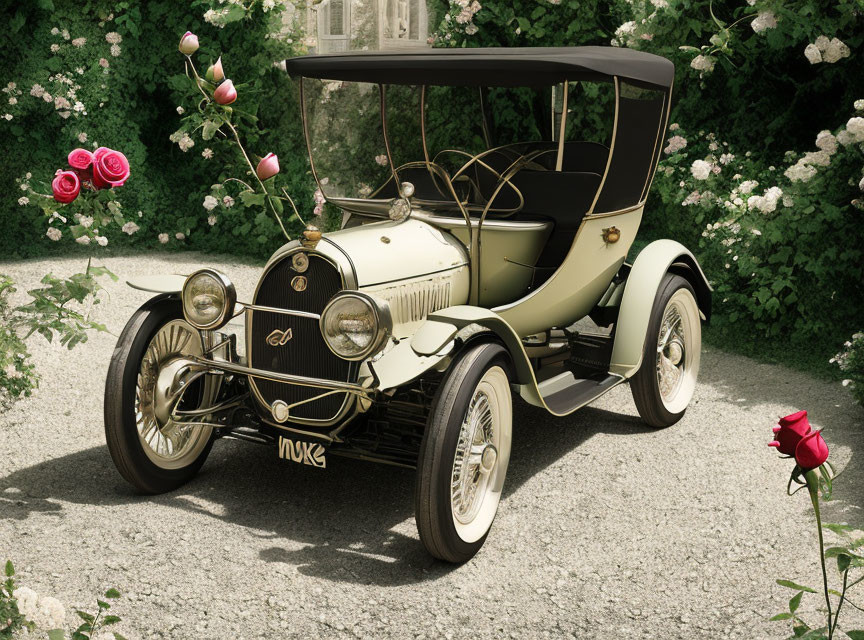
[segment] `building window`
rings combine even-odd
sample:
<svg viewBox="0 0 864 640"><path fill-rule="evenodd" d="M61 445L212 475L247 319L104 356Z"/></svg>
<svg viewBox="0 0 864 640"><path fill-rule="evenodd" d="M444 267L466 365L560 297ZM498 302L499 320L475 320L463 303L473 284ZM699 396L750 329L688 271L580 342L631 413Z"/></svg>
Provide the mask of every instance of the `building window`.
<svg viewBox="0 0 864 640"><path fill-rule="evenodd" d="M318 34L318 51L322 53L348 51L351 32L350 0L323 0L318 6L317 10Z"/></svg>
<svg viewBox="0 0 864 640"><path fill-rule="evenodd" d="M420 45L426 45L427 31L427 14L424 0L379 0L381 9L380 16L382 43L382 48Z"/></svg>

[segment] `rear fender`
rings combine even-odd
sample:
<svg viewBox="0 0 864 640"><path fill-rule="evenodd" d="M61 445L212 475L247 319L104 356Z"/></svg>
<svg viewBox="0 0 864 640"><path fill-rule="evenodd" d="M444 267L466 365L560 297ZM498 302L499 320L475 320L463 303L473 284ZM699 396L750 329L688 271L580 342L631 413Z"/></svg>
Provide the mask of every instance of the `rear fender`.
<svg viewBox="0 0 864 640"><path fill-rule="evenodd" d="M694 255L680 243L670 240L659 240L649 244L638 255L628 274L618 314L611 360L610 372L629 378L637 372L641 364L650 317L657 291L664 276L670 272L685 278L693 287L703 320L709 321L711 314L711 301L712 289Z"/></svg>

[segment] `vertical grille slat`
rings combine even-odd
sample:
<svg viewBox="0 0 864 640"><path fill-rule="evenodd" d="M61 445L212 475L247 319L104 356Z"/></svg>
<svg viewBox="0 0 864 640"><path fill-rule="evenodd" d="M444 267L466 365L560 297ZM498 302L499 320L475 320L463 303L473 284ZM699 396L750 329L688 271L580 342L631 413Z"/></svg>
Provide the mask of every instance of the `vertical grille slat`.
<svg viewBox="0 0 864 640"><path fill-rule="evenodd" d="M356 366L332 353L323 340L316 320L255 309L252 313L252 325L248 350L251 365L262 369L311 377L351 382L356 381ZM333 295L342 289L342 279L340 273L326 258L310 253L308 269L301 274L294 270L290 256L284 258L268 270L259 286L254 303L258 305L320 314ZM253 383L268 406L278 399L290 404L323 394L325 390L282 383L255 378ZM292 409L290 416L310 420L331 421L337 417L345 402L347 394L335 393ZM281 346L270 346L265 339L275 330L284 331L291 328L293 338ZM308 285L304 291L295 291L291 281L299 275L306 277Z"/></svg>

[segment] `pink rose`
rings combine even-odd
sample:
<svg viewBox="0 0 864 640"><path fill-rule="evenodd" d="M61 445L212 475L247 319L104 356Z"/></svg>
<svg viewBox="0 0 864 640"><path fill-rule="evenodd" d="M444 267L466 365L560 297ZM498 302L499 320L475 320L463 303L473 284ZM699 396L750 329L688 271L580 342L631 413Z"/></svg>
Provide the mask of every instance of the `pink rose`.
<svg viewBox="0 0 864 640"><path fill-rule="evenodd" d="M279 173L280 169L277 156L272 153L268 153L258 164L256 170L259 179L263 181Z"/></svg>
<svg viewBox="0 0 864 640"><path fill-rule="evenodd" d="M94 152L93 173L93 184L98 189L122 186L128 178L130 174L130 169L128 161L123 153L103 147L101 147Z"/></svg>
<svg viewBox="0 0 864 640"><path fill-rule="evenodd" d="M52 188L54 199L58 202L66 204L71 202L76 199L80 191L80 181L77 174L73 171L66 171L58 170L52 183Z"/></svg>
<svg viewBox="0 0 864 640"><path fill-rule="evenodd" d="M214 93L214 100L221 105L229 105L237 100L237 92L231 80L226 78L216 89Z"/></svg>
<svg viewBox="0 0 864 640"><path fill-rule="evenodd" d="M188 56L194 53L199 47L198 37L194 34L188 31L181 37L178 49L182 53Z"/></svg>
<svg viewBox="0 0 864 640"><path fill-rule="evenodd" d="M68 154L68 164L74 169L81 170L85 170L90 167L94 160L94 154L87 150L82 148L77 148Z"/></svg>

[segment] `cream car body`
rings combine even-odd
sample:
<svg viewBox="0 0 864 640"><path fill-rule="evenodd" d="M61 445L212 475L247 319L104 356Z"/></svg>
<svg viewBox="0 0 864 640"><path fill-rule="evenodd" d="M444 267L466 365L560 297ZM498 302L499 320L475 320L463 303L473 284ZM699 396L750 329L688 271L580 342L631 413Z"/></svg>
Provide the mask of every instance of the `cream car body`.
<svg viewBox="0 0 864 640"><path fill-rule="evenodd" d="M701 343L700 321L710 318L711 289L693 254L676 241L652 241L629 263L664 140L672 87L673 65L660 57L625 49L579 47L553 49L442 49L405 53L362 53L309 56L288 61L287 70L298 79L312 173L326 201L344 211L343 228L323 234L312 226L276 251L265 266L252 300L238 301L227 276L206 268L188 276L156 276L129 281L132 287L162 294L138 310L120 338L106 386L106 424L109 446L121 472L141 490L156 492L178 486L194 474L209 449L199 436L190 455L186 441L199 431L274 445L283 459L323 468L331 454L418 468L417 519L421 538L432 555L449 561L465 561L481 546L497 509L511 448L512 393L558 417L569 414L629 379L640 415L655 428L680 420L694 391ZM340 147L333 119L316 117L317 109L338 104L340 92L356 101L350 108L363 116L379 108L382 153L364 176L378 170L378 188L321 168L329 160L344 161L345 150L363 142L348 128L349 145ZM492 144L494 105L489 88L531 87L531 101L551 98L548 122L538 119L543 141ZM434 99L462 108L457 95L438 92L439 84L478 90L481 149L435 148L426 120ZM614 108L604 142L576 140L568 128L568 102L583 82L602 83ZM389 121L407 112L387 107L391 91L405 104L417 100L417 126ZM245 321L245 357L239 357L234 339L220 330L232 316ZM400 144L394 135L414 131L420 145ZM345 193L363 183L364 197ZM150 453L143 463L137 447Z"/></svg>

